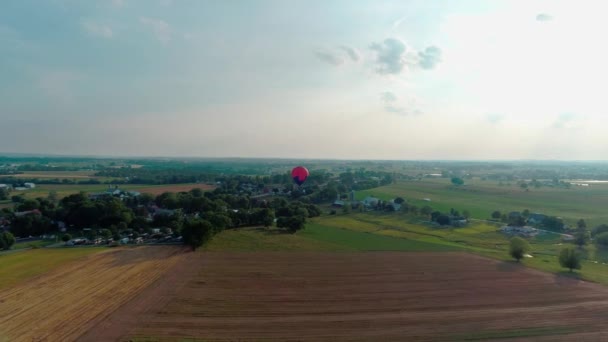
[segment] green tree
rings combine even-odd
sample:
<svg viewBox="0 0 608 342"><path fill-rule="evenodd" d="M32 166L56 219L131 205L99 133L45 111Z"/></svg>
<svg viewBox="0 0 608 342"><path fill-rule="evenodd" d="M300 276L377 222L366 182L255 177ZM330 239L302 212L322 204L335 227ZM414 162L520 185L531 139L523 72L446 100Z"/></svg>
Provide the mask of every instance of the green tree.
<svg viewBox="0 0 608 342"><path fill-rule="evenodd" d="M279 217L277 220L277 227L284 228L288 230L289 232L294 233L298 231L299 230L304 229L305 225L305 217L301 216L293 216L289 217Z"/></svg>
<svg viewBox="0 0 608 342"><path fill-rule="evenodd" d="M518 237L513 237L510 241L509 255L514 258L518 262L520 261L529 250L529 245L527 241L522 238Z"/></svg>
<svg viewBox="0 0 608 342"><path fill-rule="evenodd" d="M525 209L524 211L523 209L522 215L524 218L528 218L530 214L530 213L529 209Z"/></svg>
<svg viewBox="0 0 608 342"><path fill-rule="evenodd" d="M608 232L608 225L604 224L600 224L602 225L596 227L592 229L591 234L591 236L595 237L595 236L603 233Z"/></svg>
<svg viewBox="0 0 608 342"><path fill-rule="evenodd" d="M597 246L601 248L608 248L608 232L604 232L595 236L594 241Z"/></svg>
<svg viewBox="0 0 608 342"><path fill-rule="evenodd" d="M580 255L574 248L570 247L565 247L567 248L562 249L559 256L559 262L562 267L568 268L571 273L573 269L581 269L581 259Z"/></svg>
<svg viewBox="0 0 608 342"><path fill-rule="evenodd" d="M492 218L497 220L501 218L501 212L497 210L493 212L491 216Z"/></svg>
<svg viewBox="0 0 608 342"><path fill-rule="evenodd" d="M462 215L464 217L467 219L469 219L471 216L470 212L467 210L463 210Z"/></svg>
<svg viewBox="0 0 608 342"><path fill-rule="evenodd" d="M581 248L582 248L582 246L586 245L588 241L588 231L584 230L578 230L574 235L574 243Z"/></svg>
<svg viewBox="0 0 608 342"><path fill-rule="evenodd" d="M16 240L14 236L9 232L7 231L3 231L5 232L0 233L0 249L4 250L8 250L15 244Z"/></svg>
<svg viewBox="0 0 608 342"><path fill-rule="evenodd" d="M433 211L433 209L429 206L423 206L420 210L420 214L426 217L428 217Z"/></svg>
<svg viewBox="0 0 608 342"><path fill-rule="evenodd" d="M457 177L453 177L452 179L451 177L451 184L459 186L464 185L464 180L461 178Z"/></svg>
<svg viewBox="0 0 608 342"><path fill-rule="evenodd" d="M443 226L444 225L449 225L450 223L450 217L444 214L440 214L442 215L438 215L436 219L436 222Z"/></svg>
<svg viewBox="0 0 608 342"><path fill-rule="evenodd" d="M61 239L62 241L66 243L73 238L72 237L70 234L64 234Z"/></svg>
<svg viewBox="0 0 608 342"><path fill-rule="evenodd" d="M585 220L581 218L577 222L577 230L586 230L587 225L586 224Z"/></svg>
<svg viewBox="0 0 608 342"><path fill-rule="evenodd" d="M406 201L401 197L398 197L394 199L394 203L399 204L401 204Z"/></svg>
<svg viewBox="0 0 608 342"><path fill-rule="evenodd" d="M185 244L189 245L194 250L202 246L210 240L212 236L213 232L213 226L208 221L204 220L195 220L193 221L189 221L184 224L182 231L182 236Z"/></svg>

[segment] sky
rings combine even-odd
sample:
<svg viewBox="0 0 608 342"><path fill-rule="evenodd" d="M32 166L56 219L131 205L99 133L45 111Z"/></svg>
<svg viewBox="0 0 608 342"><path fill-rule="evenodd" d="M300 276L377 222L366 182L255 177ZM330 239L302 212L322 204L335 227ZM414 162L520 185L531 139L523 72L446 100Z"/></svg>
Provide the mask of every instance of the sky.
<svg viewBox="0 0 608 342"><path fill-rule="evenodd" d="M608 27L604 14L608 6L604 1L426 0L419 1L305 0L250 1L160 0L6 0L0 6L0 152L120 156L259 157L365 159L521 159L608 160L608 136L604 129L608 110L605 83L608 78L608 48L603 39Z"/></svg>

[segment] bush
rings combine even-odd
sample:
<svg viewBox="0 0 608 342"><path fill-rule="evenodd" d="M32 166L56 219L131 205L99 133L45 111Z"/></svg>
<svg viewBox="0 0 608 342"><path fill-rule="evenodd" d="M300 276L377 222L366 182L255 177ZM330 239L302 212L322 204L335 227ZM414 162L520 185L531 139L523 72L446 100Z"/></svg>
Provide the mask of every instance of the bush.
<svg viewBox="0 0 608 342"><path fill-rule="evenodd" d="M596 245L601 248L608 248L608 232L605 232L595 236L594 240Z"/></svg>
<svg viewBox="0 0 608 342"><path fill-rule="evenodd" d="M438 216L437 215L436 222L439 223L441 225L448 225L450 224L450 220L449 216L443 214Z"/></svg>
<svg viewBox="0 0 608 342"><path fill-rule="evenodd" d="M3 250L8 250L15 244L16 240L14 236L9 232L5 231L5 232L0 233L0 249Z"/></svg>
<svg viewBox="0 0 608 342"><path fill-rule="evenodd" d="M565 268L569 268L570 273L574 269L581 269L581 258L578 252L572 247L567 247L562 249L559 256L559 261L561 266Z"/></svg>
<svg viewBox="0 0 608 342"><path fill-rule="evenodd" d="M519 237L515 237L510 240L510 247L509 252L510 256L514 258L518 262L520 261L529 249L529 245L527 241Z"/></svg>

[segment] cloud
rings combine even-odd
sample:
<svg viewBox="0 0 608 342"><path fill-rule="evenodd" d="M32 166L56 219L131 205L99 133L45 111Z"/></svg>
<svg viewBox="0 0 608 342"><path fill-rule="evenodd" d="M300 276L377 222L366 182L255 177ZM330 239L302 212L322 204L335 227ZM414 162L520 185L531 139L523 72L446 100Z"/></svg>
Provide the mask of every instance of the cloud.
<svg viewBox="0 0 608 342"><path fill-rule="evenodd" d="M418 65L422 68L428 70L435 68L441 61L442 52L441 49L435 46L428 46L424 51L418 52L419 61Z"/></svg>
<svg viewBox="0 0 608 342"><path fill-rule="evenodd" d="M144 17L140 17L140 23L145 26L151 29L158 40L163 44L167 44L171 39L171 29L169 24L164 21L160 19L156 19Z"/></svg>
<svg viewBox="0 0 608 342"><path fill-rule="evenodd" d="M414 100L409 101L407 108L399 105L399 100L393 92L387 91L381 93L381 99L384 103L384 110L387 112L400 115L419 115L423 113L417 107Z"/></svg>
<svg viewBox="0 0 608 342"><path fill-rule="evenodd" d="M82 28L89 34L95 36L105 38L112 38L113 34L112 30L109 26L96 23L89 20L82 20L81 23Z"/></svg>
<svg viewBox="0 0 608 342"><path fill-rule="evenodd" d="M502 114L491 113L486 116L487 121L493 124L497 124L504 120L504 115Z"/></svg>
<svg viewBox="0 0 608 342"><path fill-rule="evenodd" d="M358 61L360 57L359 56L358 52L354 49L350 47L343 45L339 48L346 52L349 57L350 57L352 61Z"/></svg>
<svg viewBox="0 0 608 342"><path fill-rule="evenodd" d="M342 58L335 55L331 53L322 51L315 51L315 56L322 61L335 66L338 66L344 63L344 61Z"/></svg>
<svg viewBox="0 0 608 342"><path fill-rule="evenodd" d="M572 124L575 119L577 119L577 115L572 113L561 113L553 124L554 129L555 128L572 128Z"/></svg>
<svg viewBox="0 0 608 342"><path fill-rule="evenodd" d="M552 16L547 14L541 13L536 16L536 20L542 22L550 21L554 18Z"/></svg>
<svg viewBox="0 0 608 342"><path fill-rule="evenodd" d="M397 98L395 94L391 92L387 91L382 93L381 92L381 97L384 102L388 104L389 103L391 103L397 101Z"/></svg>
<svg viewBox="0 0 608 342"><path fill-rule="evenodd" d="M376 57L375 61L377 65L376 72L380 74L399 74L403 69L405 64L404 57L406 46L402 41L394 38L389 38L380 43L373 43L370 47L370 49L376 52Z"/></svg>

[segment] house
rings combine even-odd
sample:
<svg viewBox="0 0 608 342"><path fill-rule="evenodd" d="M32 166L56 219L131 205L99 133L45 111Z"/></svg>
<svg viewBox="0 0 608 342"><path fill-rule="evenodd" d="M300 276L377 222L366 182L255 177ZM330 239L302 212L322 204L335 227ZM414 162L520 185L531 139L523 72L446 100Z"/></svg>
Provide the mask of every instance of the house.
<svg viewBox="0 0 608 342"><path fill-rule="evenodd" d="M342 208L345 204L345 202L341 200L336 200L332 203L332 207L338 208Z"/></svg>
<svg viewBox="0 0 608 342"><path fill-rule="evenodd" d="M547 216L543 214L535 213L531 213L528 217L527 223L530 224L540 224L544 221Z"/></svg>
<svg viewBox="0 0 608 342"><path fill-rule="evenodd" d="M7 184L0 184L0 189L8 189L9 187L9 185Z"/></svg>
<svg viewBox="0 0 608 342"><path fill-rule="evenodd" d="M367 196L362 202L365 207L375 207L378 205L379 199L371 196Z"/></svg>
<svg viewBox="0 0 608 342"><path fill-rule="evenodd" d="M31 183L28 182L24 183L24 187L30 189L32 189L36 187L35 183Z"/></svg>

